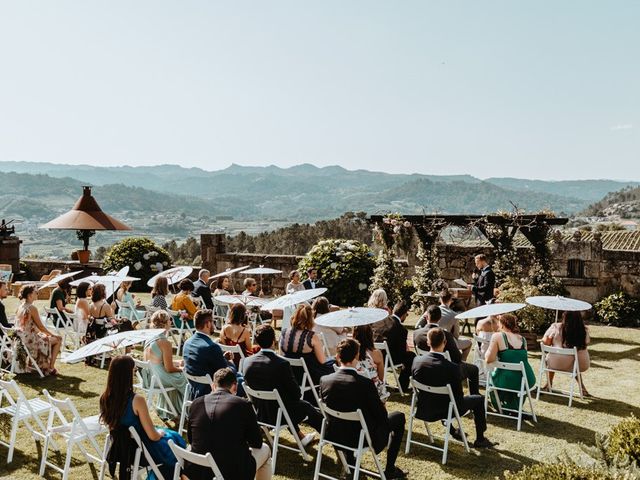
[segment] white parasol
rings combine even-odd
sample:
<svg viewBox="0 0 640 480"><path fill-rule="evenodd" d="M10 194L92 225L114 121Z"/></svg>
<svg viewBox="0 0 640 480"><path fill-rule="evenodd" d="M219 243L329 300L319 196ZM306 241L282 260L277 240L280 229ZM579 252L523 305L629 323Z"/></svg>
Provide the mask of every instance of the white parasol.
<svg viewBox="0 0 640 480"><path fill-rule="evenodd" d="M328 327L352 327L372 324L382 320L390 315L385 309L362 307L353 307L348 309L344 309L324 314L316 319L315 322L318 325Z"/></svg>
<svg viewBox="0 0 640 480"><path fill-rule="evenodd" d="M229 268L224 271L211 276L211 279L215 279L221 277L229 276L235 273L245 270L249 268L249 266L242 266L244 267L232 268L234 269Z"/></svg>
<svg viewBox="0 0 640 480"><path fill-rule="evenodd" d="M245 275L260 275L260 291L262 291L263 282L262 277L264 275L278 274L283 272L280 270L265 267L261 264L259 267L242 271L241 273Z"/></svg>
<svg viewBox="0 0 640 480"><path fill-rule="evenodd" d="M74 272L70 272L58 275L55 277L47 281L38 287L38 289L41 289L55 285L56 285L61 281L66 279L71 278L78 274L82 272L83 271L76 271Z"/></svg>
<svg viewBox="0 0 640 480"><path fill-rule="evenodd" d="M516 311L526 307L526 303L496 303L494 304L489 304L480 306L460 313L455 316L456 319L465 319L482 318L494 315L498 315Z"/></svg>
<svg viewBox="0 0 640 480"><path fill-rule="evenodd" d="M165 331L164 329L143 329L117 333L94 341L67 355L62 361L65 363L76 363L88 357L99 355L144 342L151 339Z"/></svg>
<svg viewBox="0 0 640 480"><path fill-rule="evenodd" d="M166 277L169 285L175 284L188 277L192 272L193 268L189 266L178 266L161 272L150 278L147 284L149 287L153 287L157 278L162 277Z"/></svg>
<svg viewBox="0 0 640 480"><path fill-rule="evenodd" d="M270 301L269 300L253 296L241 295L220 295L215 297L215 300L220 302L231 305L241 303L245 305L245 306L254 307L254 306L261 307Z"/></svg>
<svg viewBox="0 0 640 480"><path fill-rule="evenodd" d="M267 311L271 311L275 309L281 309L297 305L308 301L321 295L327 291L327 288L320 288L303 290L282 296L265 304L262 309Z"/></svg>
<svg viewBox="0 0 640 480"><path fill-rule="evenodd" d="M526 302L531 305L551 310L562 311L583 311L592 309L592 305L587 302L561 296L535 296L526 298Z"/></svg>

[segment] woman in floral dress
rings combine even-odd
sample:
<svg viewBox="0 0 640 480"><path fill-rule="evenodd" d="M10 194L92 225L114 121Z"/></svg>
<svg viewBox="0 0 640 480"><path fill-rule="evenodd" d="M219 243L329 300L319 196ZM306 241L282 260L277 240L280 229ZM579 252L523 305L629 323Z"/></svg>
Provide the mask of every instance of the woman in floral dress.
<svg viewBox="0 0 640 480"><path fill-rule="evenodd" d="M50 332L43 324L38 313L37 309L33 304L37 294L34 286L30 285L22 288L18 297L22 302L16 314L16 320L15 327L17 335L21 338L23 344L40 369L47 375L56 375L57 371L55 367L55 363L60 351L62 338ZM28 365L18 365L18 373L24 373L28 371Z"/></svg>

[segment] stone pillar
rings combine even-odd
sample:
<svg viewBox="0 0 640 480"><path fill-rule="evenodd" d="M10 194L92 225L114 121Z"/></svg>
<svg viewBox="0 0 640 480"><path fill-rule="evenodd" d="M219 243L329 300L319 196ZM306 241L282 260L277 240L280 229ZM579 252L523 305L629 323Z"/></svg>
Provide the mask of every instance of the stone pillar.
<svg viewBox="0 0 640 480"><path fill-rule="evenodd" d="M224 233L202 233L200 236L201 249L202 267L215 274L218 270L217 265L218 258L218 254L226 253L226 237Z"/></svg>
<svg viewBox="0 0 640 480"><path fill-rule="evenodd" d="M20 272L20 245L22 242L18 237L12 236L7 238L0 238L0 264L7 264L11 265L13 273L16 274Z"/></svg>

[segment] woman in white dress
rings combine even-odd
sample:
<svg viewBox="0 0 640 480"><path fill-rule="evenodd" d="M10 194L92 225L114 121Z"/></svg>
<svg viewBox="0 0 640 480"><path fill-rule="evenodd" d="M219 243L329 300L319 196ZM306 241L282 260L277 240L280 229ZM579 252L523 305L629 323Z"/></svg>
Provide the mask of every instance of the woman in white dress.
<svg viewBox="0 0 640 480"><path fill-rule="evenodd" d="M315 324L313 330L317 333L321 334L330 356L335 356L338 343L347 337L348 329L343 327L326 327ZM330 303L326 297L321 296L316 298L312 304L312 308L316 319L320 316L330 312Z"/></svg>
<svg viewBox="0 0 640 480"><path fill-rule="evenodd" d="M299 291L306 290L302 282L300 282L300 273L296 270L292 270L289 275L290 282L286 285L285 290L285 294L291 294ZM291 307L285 307L283 310L282 329L289 328L290 326L290 320L292 315L296 308L296 306Z"/></svg>
<svg viewBox="0 0 640 480"><path fill-rule="evenodd" d="M88 282L81 282L76 289L75 317L74 326L76 332L82 336L86 335L87 328L89 323L90 309L90 304L89 299L92 294L92 285Z"/></svg>

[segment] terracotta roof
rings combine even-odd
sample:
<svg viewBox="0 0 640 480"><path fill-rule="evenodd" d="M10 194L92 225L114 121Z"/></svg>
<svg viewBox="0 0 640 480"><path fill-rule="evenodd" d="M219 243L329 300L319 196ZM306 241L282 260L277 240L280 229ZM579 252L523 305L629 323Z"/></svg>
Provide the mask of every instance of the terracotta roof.
<svg viewBox="0 0 640 480"><path fill-rule="evenodd" d="M609 231L601 232L601 238L603 250L626 251L640 251L640 230L628 231L630 230L623 230L619 231ZM491 246L490 242L484 238L466 238L468 239L451 241L445 242L461 246L482 248ZM514 245L517 247L530 247L531 245L524 235L518 233L514 238ZM593 241L594 236L593 232L582 231L581 241ZM570 241L573 237L573 232L563 232L563 241Z"/></svg>

